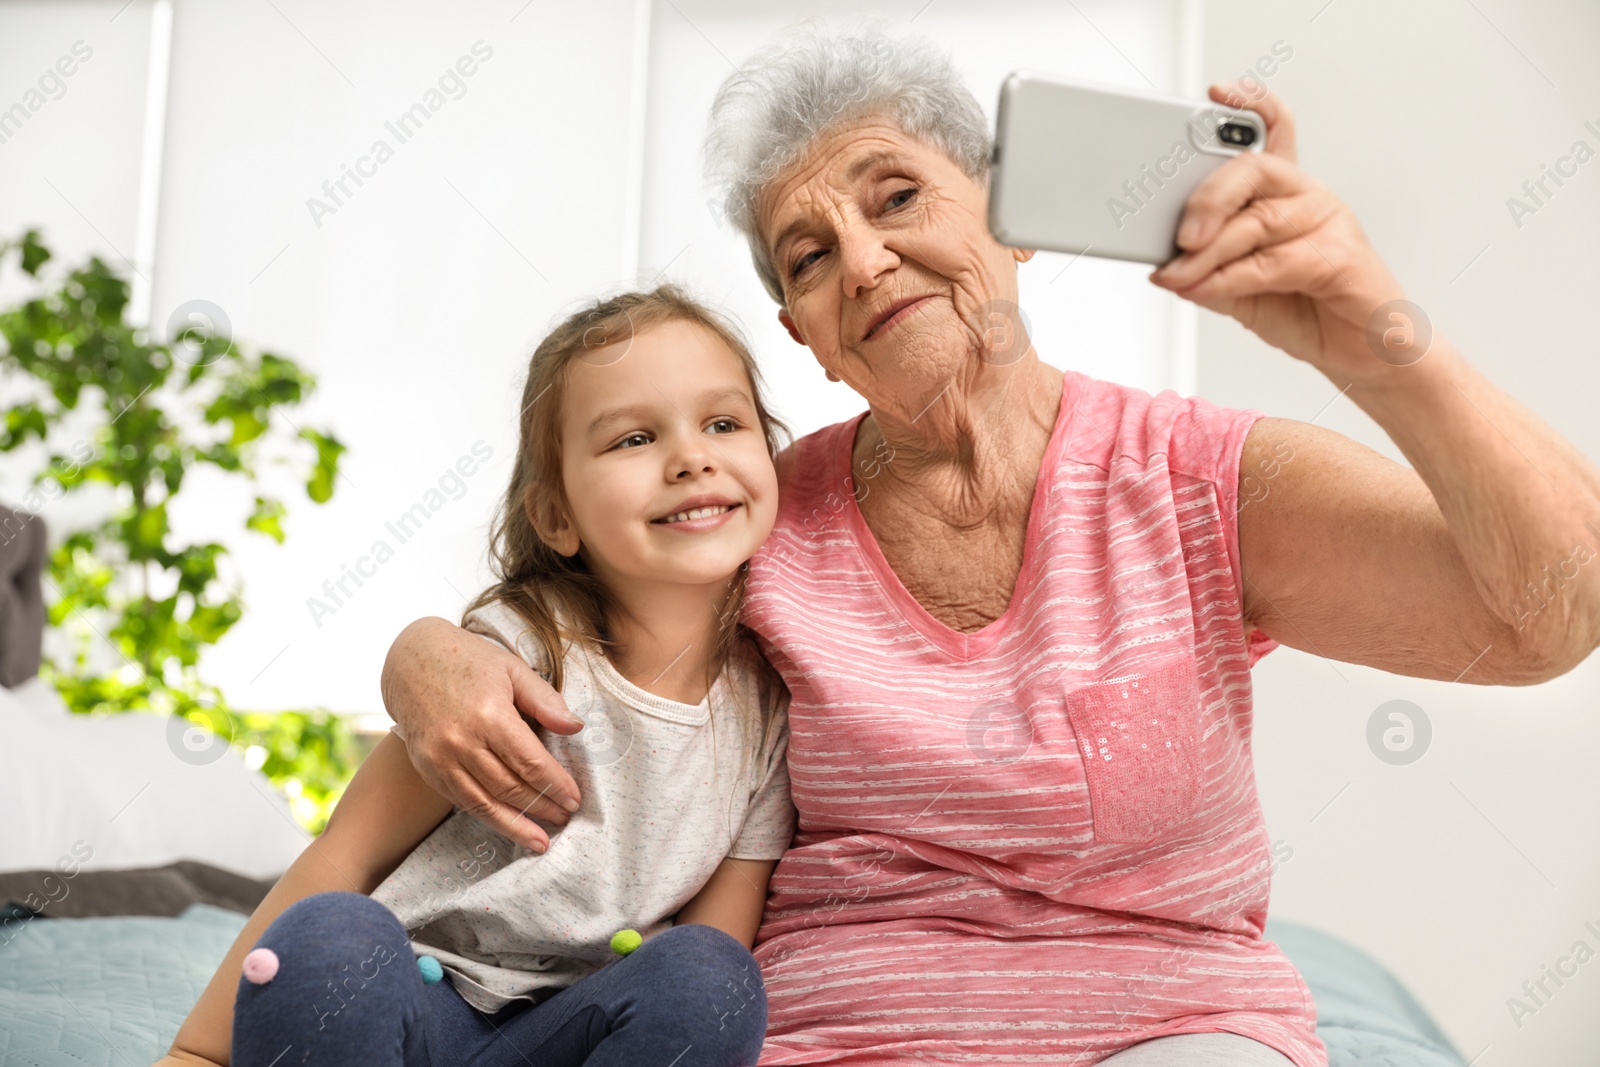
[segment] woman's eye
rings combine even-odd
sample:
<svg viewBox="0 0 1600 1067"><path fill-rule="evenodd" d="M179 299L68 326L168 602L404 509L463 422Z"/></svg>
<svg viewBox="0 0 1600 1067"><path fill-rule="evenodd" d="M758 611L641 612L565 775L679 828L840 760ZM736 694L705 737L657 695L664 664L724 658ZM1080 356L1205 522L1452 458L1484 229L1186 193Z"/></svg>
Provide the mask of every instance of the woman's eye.
<svg viewBox="0 0 1600 1067"><path fill-rule="evenodd" d="M638 442L645 444L649 444L649 436L641 432L631 434L619 441L615 447L621 448L626 447L631 447L629 442Z"/></svg>
<svg viewBox="0 0 1600 1067"><path fill-rule="evenodd" d="M820 257L823 253L818 249L806 254L796 261L791 269L791 277L796 277L808 266L816 260L812 257Z"/></svg>
<svg viewBox="0 0 1600 1067"><path fill-rule="evenodd" d="M885 209L892 209L896 207L902 206L915 196L916 190L913 188L907 188L893 195L885 204Z"/></svg>

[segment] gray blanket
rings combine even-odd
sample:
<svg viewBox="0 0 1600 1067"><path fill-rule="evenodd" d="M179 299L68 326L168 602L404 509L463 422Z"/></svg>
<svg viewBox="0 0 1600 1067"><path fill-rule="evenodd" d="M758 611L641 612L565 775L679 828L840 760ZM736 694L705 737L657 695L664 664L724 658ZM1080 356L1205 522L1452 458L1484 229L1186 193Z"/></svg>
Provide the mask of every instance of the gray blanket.
<svg viewBox="0 0 1600 1067"><path fill-rule="evenodd" d="M0 873L0 909L20 916L20 908L45 918L73 918L119 916L176 916L196 902L246 914L252 913L276 880L257 880L200 862L180 861L160 867L102 871L79 871L69 879L53 869Z"/></svg>

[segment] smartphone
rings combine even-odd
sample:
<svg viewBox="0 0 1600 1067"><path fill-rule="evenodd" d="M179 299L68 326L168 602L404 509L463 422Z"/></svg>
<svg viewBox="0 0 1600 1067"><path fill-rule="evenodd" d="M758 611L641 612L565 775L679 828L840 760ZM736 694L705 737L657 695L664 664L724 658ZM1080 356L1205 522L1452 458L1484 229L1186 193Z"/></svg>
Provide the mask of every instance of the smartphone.
<svg viewBox="0 0 1600 1067"><path fill-rule="evenodd" d="M1008 77L1001 87L991 168L988 221L992 234L1006 246L1076 253L1152 264L1164 263L1180 253L1175 235L1190 194L1211 172L1241 152L1262 152L1267 128L1262 116L1251 109L1090 83L1021 70Z"/></svg>

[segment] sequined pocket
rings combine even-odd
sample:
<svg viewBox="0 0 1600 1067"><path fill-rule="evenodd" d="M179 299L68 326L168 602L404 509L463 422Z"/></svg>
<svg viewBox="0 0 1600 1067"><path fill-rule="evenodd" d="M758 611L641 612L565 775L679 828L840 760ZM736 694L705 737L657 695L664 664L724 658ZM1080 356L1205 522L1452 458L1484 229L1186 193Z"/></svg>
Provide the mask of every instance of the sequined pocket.
<svg viewBox="0 0 1600 1067"><path fill-rule="evenodd" d="M1066 706L1084 763L1095 842L1145 844L1167 835L1194 814L1203 792L1198 675L1192 660L1181 658L1148 671L1067 690Z"/></svg>

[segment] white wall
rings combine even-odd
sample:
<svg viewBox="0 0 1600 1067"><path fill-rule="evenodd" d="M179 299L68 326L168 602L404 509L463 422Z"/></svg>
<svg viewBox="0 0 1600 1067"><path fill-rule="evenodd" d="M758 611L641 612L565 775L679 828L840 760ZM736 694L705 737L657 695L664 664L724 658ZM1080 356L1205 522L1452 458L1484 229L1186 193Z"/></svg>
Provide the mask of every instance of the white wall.
<svg viewBox="0 0 1600 1067"><path fill-rule="evenodd" d="M252 488L201 475L184 488L173 526L186 537L230 544L247 614L203 665L239 705L264 709L320 705L356 713L381 712L377 675L390 640L408 620L429 613L452 618L489 577L482 563L490 512L509 475L519 383L526 356L553 319L587 295L659 278L683 281L745 322L781 415L801 434L854 414L864 405L783 334L740 241L709 209L698 157L708 104L731 65L796 17L869 15L860 5L610 0L582 5L307 3L176 2L150 318L159 330L183 302L202 298L224 309L239 340L290 355L319 376L320 390L293 424L328 426L350 447L333 502L318 508L280 480L290 506L285 546L239 532ZM67 261L115 247L134 258L150 3L0 3L0 102L18 99L42 69L81 37L96 49L92 61L0 151L0 234L39 223ZM975 0L906 1L879 5L892 30L927 33L950 49L991 114L1002 76L1026 64L1114 82L1171 89L1181 53L1169 2L1018 4L996 16ZM1043 254L1024 269L1024 297L1047 359L1154 389L1188 376L1185 320L1135 266L1108 263ZM386 529L481 439L494 458L403 545ZM385 129L479 41L493 54L406 143ZM318 625L306 604L383 539L396 553ZM308 206L380 139L395 153L329 214ZM0 459L0 497L19 499L37 456ZM57 532L105 505L92 499L46 505ZM638 171L630 172L636 123L644 122ZM630 111L641 76L643 116Z"/></svg>
<svg viewBox="0 0 1600 1067"><path fill-rule="evenodd" d="M1481 687L1401 678L1280 648L1256 667L1257 771L1272 836L1294 852L1274 879L1273 914L1311 922L1353 941L1395 969L1477 1067L1591 1067L1600 1056L1600 963L1589 962L1536 1003L1522 989L1582 942L1600 953L1600 886L1600 774L1600 656L1560 680L1530 688ZM1409 294L1474 365L1592 457L1600 456L1594 306L1600 286L1600 162L1590 161L1518 229L1505 202L1580 139L1599 150L1600 87L1591 52L1600 37L1600 10L1592 2L1383 4L1373 1L1209 0L1204 67L1208 81L1234 77L1281 38L1294 54L1269 81L1297 114L1302 167L1344 197ZM1318 373L1259 342L1231 320L1201 312L1198 391L1215 402L1326 425L1406 463L1378 426L1346 398L1332 401L1338 390ZM1395 698L1422 706L1435 731L1428 754L1410 766L1387 766L1368 750L1364 729L1375 708ZM1537 1010L1516 1024L1506 1001L1513 996Z"/></svg>

